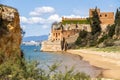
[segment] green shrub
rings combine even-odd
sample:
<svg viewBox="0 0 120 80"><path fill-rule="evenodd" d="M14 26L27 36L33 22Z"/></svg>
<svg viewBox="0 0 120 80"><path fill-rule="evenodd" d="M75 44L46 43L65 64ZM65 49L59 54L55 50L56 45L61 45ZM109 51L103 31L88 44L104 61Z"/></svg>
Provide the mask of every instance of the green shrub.
<svg viewBox="0 0 120 80"><path fill-rule="evenodd" d="M22 60L19 56L15 56L17 57L15 58L12 57L4 61L0 66L0 80L90 80L90 77L87 75L83 73L76 72L75 73L73 68L69 70L68 71L66 67L66 72L63 73L63 72L57 70L58 66L58 64L53 64L52 66L48 66L48 70L46 71L45 69L39 68L38 67L38 63L36 62L27 61L27 63L23 58Z"/></svg>
<svg viewBox="0 0 120 80"><path fill-rule="evenodd" d="M115 33L115 25L108 26L109 28L108 35L109 37L113 37L113 36Z"/></svg>
<svg viewBox="0 0 120 80"><path fill-rule="evenodd" d="M108 35L105 35L103 36L99 39L98 44L101 43L108 38Z"/></svg>
<svg viewBox="0 0 120 80"><path fill-rule="evenodd" d="M113 41L114 43L114 40L107 38L109 39L107 39L102 43L104 43L106 47L113 46L114 45Z"/></svg>
<svg viewBox="0 0 120 80"><path fill-rule="evenodd" d="M83 30L79 32L79 36L76 41L75 44L78 46L86 45L85 39L87 35L88 32L84 30Z"/></svg>
<svg viewBox="0 0 120 80"><path fill-rule="evenodd" d="M62 21L62 24L90 24L89 20L85 19L87 20L68 20Z"/></svg>

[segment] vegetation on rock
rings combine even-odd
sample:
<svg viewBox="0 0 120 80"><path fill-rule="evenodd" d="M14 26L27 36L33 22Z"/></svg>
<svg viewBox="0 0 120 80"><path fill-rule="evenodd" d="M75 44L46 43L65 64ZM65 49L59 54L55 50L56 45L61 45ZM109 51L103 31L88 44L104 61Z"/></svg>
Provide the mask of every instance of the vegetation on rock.
<svg viewBox="0 0 120 80"><path fill-rule="evenodd" d="M97 11L97 7L94 12L93 10L93 17L92 17L89 19L92 31L91 32L87 32L83 30L84 31L80 31L79 36L75 43L77 46L95 46L97 43L98 36L100 35L101 29L99 17Z"/></svg>
<svg viewBox="0 0 120 80"><path fill-rule="evenodd" d="M89 19L92 31L90 32L92 33L85 32L88 34L84 36L81 35L84 34L84 31L81 31L78 38L75 43L77 46L85 46L83 47L88 46L99 46L100 44L101 48L103 45L103 47L110 46L114 46L114 43L115 41L120 39L120 11L118 8L115 15L115 23L112 25L108 25L107 28L106 32L102 32L101 29L100 23L101 23L99 19L99 16L97 12L97 7L94 12L93 10L93 16Z"/></svg>
<svg viewBox="0 0 120 80"><path fill-rule="evenodd" d="M115 35L119 37L120 40L120 10L118 9L117 9L115 17Z"/></svg>
<svg viewBox="0 0 120 80"><path fill-rule="evenodd" d="M99 17L97 10L97 8L94 9L96 10L92 12L92 16L93 15L90 19L90 23L92 31L92 35L96 35L94 34L99 33L101 32L101 28L100 23L101 23Z"/></svg>
<svg viewBox="0 0 120 80"><path fill-rule="evenodd" d="M67 21L62 21L62 24L90 24L89 20L65 20Z"/></svg>
<svg viewBox="0 0 120 80"><path fill-rule="evenodd" d="M57 70L58 66L57 64L53 64L52 66L49 66L47 72L46 70L42 68L38 68L38 63L36 62L26 61L16 54L16 55L9 57L11 58L3 59L3 61L0 65L0 80L90 80L90 77L87 75L83 73L75 72L74 73L73 69L67 70L66 68L66 72L63 73L63 72ZM4 55L0 54L0 62L2 59L1 57Z"/></svg>
<svg viewBox="0 0 120 80"><path fill-rule="evenodd" d="M78 46L82 46L86 45L85 39L88 33L88 32L84 30L79 32L79 36L76 41L75 44Z"/></svg>
<svg viewBox="0 0 120 80"><path fill-rule="evenodd" d="M112 26L108 25L108 36L112 38L115 33L115 24L111 25Z"/></svg>

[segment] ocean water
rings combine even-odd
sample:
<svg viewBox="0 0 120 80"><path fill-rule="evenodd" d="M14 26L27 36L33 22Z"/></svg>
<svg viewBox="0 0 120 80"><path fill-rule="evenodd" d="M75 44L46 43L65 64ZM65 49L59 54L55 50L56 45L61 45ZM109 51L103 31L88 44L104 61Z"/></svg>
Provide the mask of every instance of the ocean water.
<svg viewBox="0 0 120 80"><path fill-rule="evenodd" d="M41 63L40 64L39 66L38 64L38 68L40 65L41 68L41 65L44 69L48 69L46 67L47 65L51 65L55 63L60 64L59 68L57 69L64 72L65 70L65 65L68 69L72 69L70 68L74 67L74 71L81 72L83 72L91 76L92 77L96 77L101 73L101 69L95 67L90 65L89 62L82 60L82 57L81 56L65 53L60 52L62 53L55 52L54 53L52 52L40 52L40 46L32 46L22 45L21 48L23 50L25 59L27 60L31 60L29 61L33 60Z"/></svg>

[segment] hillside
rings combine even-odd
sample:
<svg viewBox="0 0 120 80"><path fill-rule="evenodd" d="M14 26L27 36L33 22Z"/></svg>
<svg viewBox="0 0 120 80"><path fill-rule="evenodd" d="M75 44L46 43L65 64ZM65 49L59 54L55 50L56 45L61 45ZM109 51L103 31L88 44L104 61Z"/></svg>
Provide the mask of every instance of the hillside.
<svg viewBox="0 0 120 80"><path fill-rule="evenodd" d="M35 36L23 37L23 42L34 41L40 41L40 42L48 39L48 35L43 35L41 36Z"/></svg>

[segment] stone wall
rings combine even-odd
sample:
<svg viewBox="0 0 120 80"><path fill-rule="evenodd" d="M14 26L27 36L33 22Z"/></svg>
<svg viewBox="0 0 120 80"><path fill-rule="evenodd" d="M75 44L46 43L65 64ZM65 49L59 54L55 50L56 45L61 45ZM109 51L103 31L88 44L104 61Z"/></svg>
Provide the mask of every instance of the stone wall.
<svg viewBox="0 0 120 80"><path fill-rule="evenodd" d="M69 20L71 21L74 20L72 21L77 20L86 20L86 18L68 18L62 17L62 21L69 21Z"/></svg>
<svg viewBox="0 0 120 80"><path fill-rule="evenodd" d="M114 24L114 12L103 12L99 14L100 19L101 23L101 25L104 24L102 25L106 24L108 25L108 24L112 25L110 24Z"/></svg>
<svg viewBox="0 0 120 80"><path fill-rule="evenodd" d="M62 51L66 50L66 49L71 47L77 39L79 35L80 30L85 30L89 32L91 31L91 29L90 24L69 24L61 25L60 22L57 26L56 24L52 26L51 32L49 36L49 39L47 41L43 41L41 45L41 51Z"/></svg>
<svg viewBox="0 0 120 80"><path fill-rule="evenodd" d="M61 42L62 41L53 41L55 42L48 40L47 41L43 41L41 44L41 51L62 51Z"/></svg>
<svg viewBox="0 0 120 80"><path fill-rule="evenodd" d="M91 29L90 24L66 24L61 26L63 26L62 30L61 28L57 29L52 29L51 32L51 40L53 41L58 40L62 40L64 38L69 38L71 36L76 35L74 34L79 33L80 30L84 30L90 32L91 32ZM55 24L53 27L55 28ZM58 28L57 24L56 27ZM59 27L61 27L60 25Z"/></svg>
<svg viewBox="0 0 120 80"><path fill-rule="evenodd" d="M78 25L78 29L88 31L86 32L91 32L91 28L90 24L76 24Z"/></svg>
<svg viewBox="0 0 120 80"><path fill-rule="evenodd" d="M109 25L115 24L114 23L114 12L100 12L100 9L97 9L98 14L101 22L101 25L106 25L104 24ZM89 12L89 17L92 17L92 12L96 10L94 9L90 9Z"/></svg>
<svg viewBox="0 0 120 80"><path fill-rule="evenodd" d="M77 37L80 35L77 33L65 39L64 41L58 40L53 41L49 40L43 41L41 44L41 51L63 51L71 47L72 43L73 45L74 43L77 39Z"/></svg>

